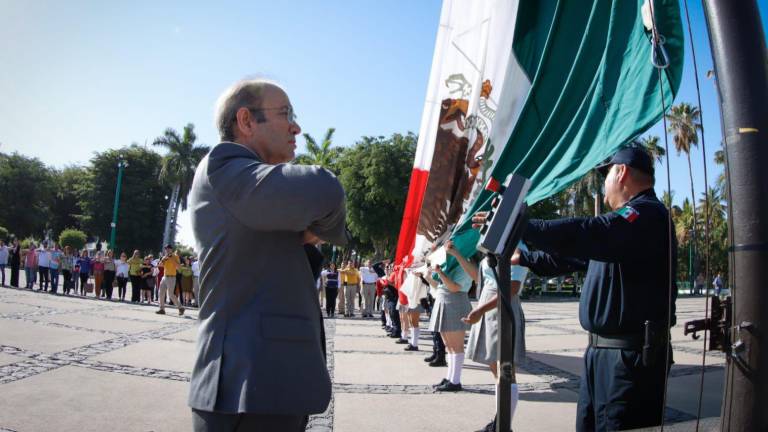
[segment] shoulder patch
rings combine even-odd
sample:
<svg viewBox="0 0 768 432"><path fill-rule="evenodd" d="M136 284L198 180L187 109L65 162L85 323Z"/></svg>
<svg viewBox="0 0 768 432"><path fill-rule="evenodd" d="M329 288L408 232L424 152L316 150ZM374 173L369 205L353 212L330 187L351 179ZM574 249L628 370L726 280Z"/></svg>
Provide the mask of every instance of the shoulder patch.
<svg viewBox="0 0 768 432"><path fill-rule="evenodd" d="M635 221L640 215L637 210L630 206L625 206L616 211L619 215L631 223Z"/></svg>

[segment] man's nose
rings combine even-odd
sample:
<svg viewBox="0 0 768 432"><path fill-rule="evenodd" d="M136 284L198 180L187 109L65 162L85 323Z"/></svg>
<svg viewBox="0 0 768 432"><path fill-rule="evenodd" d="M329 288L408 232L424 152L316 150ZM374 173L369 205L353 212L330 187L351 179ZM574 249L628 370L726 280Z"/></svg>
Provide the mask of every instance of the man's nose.
<svg viewBox="0 0 768 432"><path fill-rule="evenodd" d="M298 135L300 132L301 134L301 128L298 122L292 122L291 127L291 133L294 135Z"/></svg>

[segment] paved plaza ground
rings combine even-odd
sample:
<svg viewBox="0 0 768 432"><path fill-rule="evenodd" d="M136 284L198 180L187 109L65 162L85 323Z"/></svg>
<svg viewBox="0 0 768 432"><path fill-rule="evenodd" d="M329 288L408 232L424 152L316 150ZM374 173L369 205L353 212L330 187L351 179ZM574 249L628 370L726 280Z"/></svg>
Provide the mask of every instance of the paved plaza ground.
<svg viewBox="0 0 768 432"><path fill-rule="evenodd" d="M154 307L54 295L18 289L0 288L0 431L187 431L192 427L186 400L196 335L196 310L179 317L172 308L166 316L156 316ZM431 350L431 333L422 330L419 352L406 352L383 333L378 320L326 319L330 368L334 384L334 397L326 413L312 417L308 430L346 432L371 431L474 431L489 421L495 412L493 378L484 366L468 362L464 367L462 379L465 390L454 394L433 393L432 386L443 378L446 368L429 368L422 360ZM525 300L528 357L518 367L521 400L513 423L516 431L573 431L578 383L586 337L577 320L577 302L573 300ZM703 317L704 299L685 298L678 301L678 326L673 329L675 364L670 372L668 420L677 424L674 430L690 430L697 411L702 343L682 336L682 322ZM723 378L723 355L708 352L702 411L710 430L719 413Z"/></svg>

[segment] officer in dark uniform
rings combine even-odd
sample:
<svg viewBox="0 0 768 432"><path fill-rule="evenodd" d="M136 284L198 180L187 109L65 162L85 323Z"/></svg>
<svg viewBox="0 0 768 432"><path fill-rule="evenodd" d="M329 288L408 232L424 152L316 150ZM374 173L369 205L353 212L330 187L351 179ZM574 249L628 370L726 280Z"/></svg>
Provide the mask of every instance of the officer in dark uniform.
<svg viewBox="0 0 768 432"><path fill-rule="evenodd" d="M560 275L579 270L587 271L580 299L579 314L580 323L589 333L589 346L584 355L584 372L581 380L578 404L576 430L581 431L606 431L659 425L663 417L663 397L667 367L671 362L671 348L669 344L669 329L675 322L677 244L668 211L655 195L653 159L642 147L632 146L619 151L605 164L598 168L605 176L605 203L614 211L597 217L560 219L551 221L530 220L523 239L538 250L516 253L513 262L527 267L540 276Z"/></svg>

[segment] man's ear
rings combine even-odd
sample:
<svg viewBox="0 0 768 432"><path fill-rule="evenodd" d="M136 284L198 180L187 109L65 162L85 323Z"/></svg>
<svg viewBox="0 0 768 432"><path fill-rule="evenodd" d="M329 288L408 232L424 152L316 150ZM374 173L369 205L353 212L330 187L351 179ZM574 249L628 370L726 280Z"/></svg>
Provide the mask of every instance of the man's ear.
<svg viewBox="0 0 768 432"><path fill-rule="evenodd" d="M240 107L236 113L236 121L234 126L238 134L242 136L245 135L247 136L251 134L253 125L251 112L245 107Z"/></svg>
<svg viewBox="0 0 768 432"><path fill-rule="evenodd" d="M624 164L620 164L616 165L616 177L618 182L623 183L627 180L629 175L630 175L628 166Z"/></svg>

